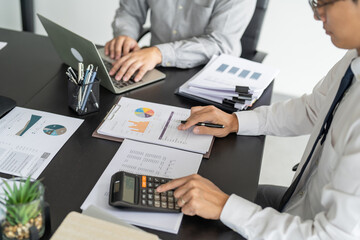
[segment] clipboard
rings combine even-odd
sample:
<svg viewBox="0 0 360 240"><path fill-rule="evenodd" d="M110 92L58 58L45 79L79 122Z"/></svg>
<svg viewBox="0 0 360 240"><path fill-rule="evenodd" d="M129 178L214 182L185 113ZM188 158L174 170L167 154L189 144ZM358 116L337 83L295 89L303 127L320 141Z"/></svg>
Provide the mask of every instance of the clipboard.
<svg viewBox="0 0 360 240"><path fill-rule="evenodd" d="M118 103L114 104L99 125L94 131L92 134L92 137L113 141L120 142L124 141L124 138L115 137L103 134L98 133L98 130L102 125L118 104L120 102L121 98L120 96ZM203 153L203 158L208 159L210 158L211 151L215 140L215 137L213 137L208 151L204 155ZM188 151L179 148L175 148L185 151ZM149 142L147 143L154 144L150 142ZM165 147L169 147L171 146L167 146Z"/></svg>

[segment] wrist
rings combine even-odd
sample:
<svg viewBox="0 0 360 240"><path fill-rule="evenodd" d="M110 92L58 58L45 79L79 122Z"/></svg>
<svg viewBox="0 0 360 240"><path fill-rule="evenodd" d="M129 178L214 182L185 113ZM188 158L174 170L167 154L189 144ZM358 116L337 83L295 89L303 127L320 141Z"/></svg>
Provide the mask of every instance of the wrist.
<svg viewBox="0 0 360 240"><path fill-rule="evenodd" d="M231 122L230 124L231 128L231 132L237 133L239 129L239 124L237 116L235 113L232 113L231 116Z"/></svg>
<svg viewBox="0 0 360 240"><path fill-rule="evenodd" d="M151 47L151 48L154 53L154 55L156 59L156 64L161 64L162 62L162 55L160 49L155 46Z"/></svg>

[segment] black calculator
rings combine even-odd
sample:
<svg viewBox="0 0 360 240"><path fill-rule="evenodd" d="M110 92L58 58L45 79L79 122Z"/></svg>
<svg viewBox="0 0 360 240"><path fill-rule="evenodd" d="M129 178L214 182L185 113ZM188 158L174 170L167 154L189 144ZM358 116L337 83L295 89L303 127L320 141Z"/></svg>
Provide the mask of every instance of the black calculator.
<svg viewBox="0 0 360 240"><path fill-rule="evenodd" d="M122 171L119 171L112 176L110 185L109 200L109 205L116 207L126 207L146 211L169 212L181 212L180 208L177 204L177 200L174 196L174 191L172 190L158 194L155 189L160 185L166 183L172 179L143 175L138 175Z"/></svg>

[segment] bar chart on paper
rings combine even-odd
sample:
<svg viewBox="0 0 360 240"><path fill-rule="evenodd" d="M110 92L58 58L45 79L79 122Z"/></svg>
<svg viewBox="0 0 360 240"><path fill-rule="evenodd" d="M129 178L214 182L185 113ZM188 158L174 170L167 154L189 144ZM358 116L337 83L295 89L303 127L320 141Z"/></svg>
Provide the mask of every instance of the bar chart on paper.
<svg viewBox="0 0 360 240"><path fill-rule="evenodd" d="M209 150L212 140L211 136L193 134L191 129L187 131L181 131L177 129L181 121L188 118L190 114L190 110L186 109L136 100L123 97L120 100L117 106L113 112L103 123L98 130L98 133L101 134L119 138L125 138L167 146L171 147L200 153L204 154Z"/></svg>
<svg viewBox="0 0 360 240"><path fill-rule="evenodd" d="M230 74L236 76L240 78L246 79L257 80L261 77L262 74L258 72L252 72L251 70L245 69L241 69L238 67L234 67L236 66L230 67L229 65L225 64L221 64L216 70L217 72L225 74Z"/></svg>

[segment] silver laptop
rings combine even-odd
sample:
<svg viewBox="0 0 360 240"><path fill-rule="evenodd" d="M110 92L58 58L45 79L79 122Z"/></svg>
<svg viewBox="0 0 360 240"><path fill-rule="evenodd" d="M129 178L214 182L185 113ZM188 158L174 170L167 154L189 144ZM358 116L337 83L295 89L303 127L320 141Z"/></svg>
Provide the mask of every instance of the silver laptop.
<svg viewBox="0 0 360 240"><path fill-rule="evenodd" d="M101 85L116 94L118 94L155 82L164 79L166 75L158 70L154 69L146 73L141 81L136 82L131 79L127 82L114 80L116 79L112 77L107 73L112 67L113 60L104 54L104 48L98 48L90 41L68 30L44 17L39 14L37 14L48 35L61 59L68 65L77 70L78 70L78 62L83 62L86 67L89 63L99 67L98 68L97 78L101 79Z"/></svg>

